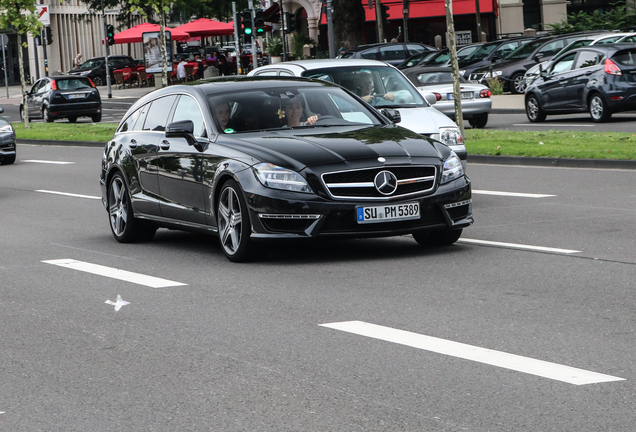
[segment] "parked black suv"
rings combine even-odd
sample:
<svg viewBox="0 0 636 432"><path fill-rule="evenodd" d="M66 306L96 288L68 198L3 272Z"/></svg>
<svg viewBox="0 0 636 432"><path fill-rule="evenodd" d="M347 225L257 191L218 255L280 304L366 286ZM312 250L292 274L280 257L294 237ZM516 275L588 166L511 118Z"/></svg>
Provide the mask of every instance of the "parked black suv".
<svg viewBox="0 0 636 432"><path fill-rule="evenodd" d="M98 90L89 78L76 76L57 76L55 77L45 77L37 81L26 95L26 101L29 119L34 118L41 118L48 122L52 122L56 119L66 118L72 123L76 121L78 117L88 116L95 122L101 121L102 113L101 97ZM20 109L20 116L22 120L22 103Z"/></svg>
<svg viewBox="0 0 636 432"><path fill-rule="evenodd" d="M563 48L572 42L581 38L581 34L573 34L575 33L564 36L554 37L546 37L538 38L521 46L507 55L501 61L487 67L483 67L470 74L468 78L470 82L479 82L485 85L487 79L491 77L500 79L503 83L503 90L511 92L515 94L524 93L526 87L526 83L524 77L526 71L536 64L549 60Z"/></svg>
<svg viewBox="0 0 636 432"><path fill-rule="evenodd" d="M347 58L366 59L383 61L396 66L412 55L426 51L434 52L438 50L436 48L426 45L418 43L401 43L387 43L363 45L350 49L341 52L337 58Z"/></svg>
<svg viewBox="0 0 636 432"><path fill-rule="evenodd" d="M68 72L69 75L78 75L89 78L94 82L96 86L101 86L106 84L106 69L104 57L95 57L88 60L80 66ZM109 70L111 78L111 83L115 83L113 71L117 69L128 68L137 69L137 64L132 57L125 55L113 55L108 57L109 65Z"/></svg>
<svg viewBox="0 0 636 432"><path fill-rule="evenodd" d="M594 122L604 122L609 120L614 112L626 111L636 109L636 44L621 44L594 45L566 52L554 60L547 70L541 71L539 76L527 89L525 99L527 118L532 122L543 122L548 114L565 114L589 111Z"/></svg>

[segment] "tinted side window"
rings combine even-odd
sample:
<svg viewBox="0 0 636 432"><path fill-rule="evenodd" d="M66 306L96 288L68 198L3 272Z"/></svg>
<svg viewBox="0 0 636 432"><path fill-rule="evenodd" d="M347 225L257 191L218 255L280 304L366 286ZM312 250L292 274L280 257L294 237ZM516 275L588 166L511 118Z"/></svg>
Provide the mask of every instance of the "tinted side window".
<svg viewBox="0 0 636 432"><path fill-rule="evenodd" d="M361 57L367 59L380 60L380 57L378 48L374 48L372 49L366 50L362 52L361 53Z"/></svg>
<svg viewBox="0 0 636 432"><path fill-rule="evenodd" d="M513 51L518 47L518 43L516 42L512 42L510 43L505 43L499 46L495 51L495 55L501 58L502 58Z"/></svg>
<svg viewBox="0 0 636 432"><path fill-rule="evenodd" d="M406 45L408 52L412 55L426 51L427 50L423 47L419 45L409 44Z"/></svg>
<svg viewBox="0 0 636 432"><path fill-rule="evenodd" d="M168 96L156 100L152 102L144 123L143 130L164 131L167 123L168 116L175 101L178 96Z"/></svg>
<svg viewBox="0 0 636 432"><path fill-rule="evenodd" d="M380 47L381 57L384 62L385 61L404 60L406 57L406 53L401 45L396 45L392 46Z"/></svg>
<svg viewBox="0 0 636 432"><path fill-rule="evenodd" d="M574 59L577 53L572 53L562 58L553 66L552 73L555 74L566 72L571 70L573 65Z"/></svg>
<svg viewBox="0 0 636 432"><path fill-rule="evenodd" d="M555 54L561 49L564 47L564 41L562 40L557 40L559 41L554 41L547 44L538 51L538 53L544 54L546 56L551 56Z"/></svg>
<svg viewBox="0 0 636 432"><path fill-rule="evenodd" d="M143 109L143 107L134 112L121 124L119 129L118 132L123 132L135 130L134 129L135 124L141 113Z"/></svg>
<svg viewBox="0 0 636 432"><path fill-rule="evenodd" d="M599 63L603 57L603 55L597 52L591 51L584 51L580 52L575 64L574 69L578 69L593 66Z"/></svg>
<svg viewBox="0 0 636 432"><path fill-rule="evenodd" d="M175 122L185 120L191 120L194 124L194 135L197 137L205 137L206 135L205 126L201 110L195 99L189 96L181 96L175 110L172 122Z"/></svg>

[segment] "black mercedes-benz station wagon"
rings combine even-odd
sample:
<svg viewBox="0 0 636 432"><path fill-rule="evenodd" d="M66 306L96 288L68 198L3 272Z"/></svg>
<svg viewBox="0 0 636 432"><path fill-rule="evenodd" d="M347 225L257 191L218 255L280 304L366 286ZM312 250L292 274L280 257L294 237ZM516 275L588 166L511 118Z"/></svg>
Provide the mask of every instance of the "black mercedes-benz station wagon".
<svg viewBox="0 0 636 432"><path fill-rule="evenodd" d="M274 239L294 239L390 236L411 234L421 245L444 245L454 243L472 222L471 185L456 154L445 145L395 125L399 120L399 112L391 110L378 111L348 91L328 82L291 78L222 78L194 86L172 86L152 92L135 103L124 116L113 138L105 145L100 178L103 202L107 210L113 236L121 242L150 240L160 227L217 233L223 251L231 261L246 261L253 257L258 242Z"/></svg>

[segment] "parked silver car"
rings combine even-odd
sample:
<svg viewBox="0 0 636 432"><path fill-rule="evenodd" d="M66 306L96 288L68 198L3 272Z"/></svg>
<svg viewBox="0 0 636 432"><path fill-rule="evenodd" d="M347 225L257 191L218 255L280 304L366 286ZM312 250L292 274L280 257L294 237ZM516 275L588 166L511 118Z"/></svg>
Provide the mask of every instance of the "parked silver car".
<svg viewBox="0 0 636 432"><path fill-rule="evenodd" d="M431 94L435 96L434 108L455 120L455 108L452 69L448 67L430 67L416 66L402 71L405 75L424 95ZM491 93L487 86L480 84L469 84L463 77L459 77L460 81L462 116L474 128L484 128L488 121L488 116L492 108Z"/></svg>
<svg viewBox="0 0 636 432"><path fill-rule="evenodd" d="M250 72L248 76L293 76L319 79L335 83L351 91L378 109L389 108L399 110L401 117L400 126L442 142L451 148L460 158L465 165L467 153L459 127L447 116L432 107L410 81L395 67L383 62L372 60L344 59L326 59L324 60L307 60L278 63L260 67Z"/></svg>
<svg viewBox="0 0 636 432"><path fill-rule="evenodd" d="M16 137L14 129L10 122L2 116L0 116L0 164L5 165L14 163L16 158ZM4 108L0 107L0 114L4 112Z"/></svg>

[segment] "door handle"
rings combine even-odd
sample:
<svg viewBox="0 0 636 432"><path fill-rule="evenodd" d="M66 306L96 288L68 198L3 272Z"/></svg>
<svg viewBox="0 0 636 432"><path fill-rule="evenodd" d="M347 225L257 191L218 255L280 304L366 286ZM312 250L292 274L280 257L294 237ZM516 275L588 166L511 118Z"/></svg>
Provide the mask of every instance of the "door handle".
<svg viewBox="0 0 636 432"><path fill-rule="evenodd" d="M135 149L137 146L137 141L135 139L131 139L130 144L129 142L129 146L131 149Z"/></svg>
<svg viewBox="0 0 636 432"><path fill-rule="evenodd" d="M162 140L161 145L160 143L160 148L163 150L168 150L170 148L170 144L168 140Z"/></svg>

